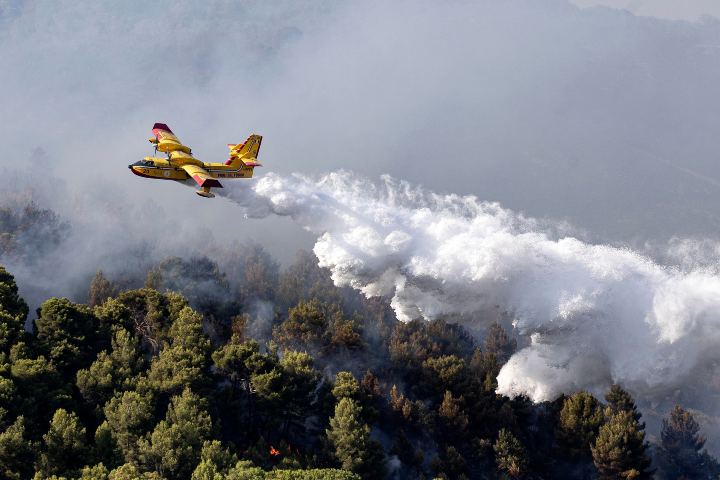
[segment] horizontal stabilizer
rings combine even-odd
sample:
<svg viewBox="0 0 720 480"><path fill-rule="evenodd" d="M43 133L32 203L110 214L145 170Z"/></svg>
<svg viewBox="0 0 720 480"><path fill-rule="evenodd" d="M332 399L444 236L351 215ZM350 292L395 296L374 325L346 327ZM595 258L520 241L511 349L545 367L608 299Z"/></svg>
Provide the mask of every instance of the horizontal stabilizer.
<svg viewBox="0 0 720 480"><path fill-rule="evenodd" d="M253 134L243 143L237 144L228 144L230 151L229 158L225 165L233 165L238 163L238 160L246 166L254 167L255 166L261 166L257 163L257 159L262 141L262 136Z"/></svg>

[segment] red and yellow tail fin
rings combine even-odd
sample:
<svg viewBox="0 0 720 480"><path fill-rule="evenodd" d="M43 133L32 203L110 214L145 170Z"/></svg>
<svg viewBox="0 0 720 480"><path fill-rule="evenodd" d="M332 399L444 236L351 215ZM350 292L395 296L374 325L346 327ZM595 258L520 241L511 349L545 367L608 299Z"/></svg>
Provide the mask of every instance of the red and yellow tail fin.
<svg viewBox="0 0 720 480"><path fill-rule="evenodd" d="M262 141L262 136L253 134L242 144L228 144L230 151L230 156L226 164L227 165L240 167L244 165L250 167L261 166L257 159Z"/></svg>

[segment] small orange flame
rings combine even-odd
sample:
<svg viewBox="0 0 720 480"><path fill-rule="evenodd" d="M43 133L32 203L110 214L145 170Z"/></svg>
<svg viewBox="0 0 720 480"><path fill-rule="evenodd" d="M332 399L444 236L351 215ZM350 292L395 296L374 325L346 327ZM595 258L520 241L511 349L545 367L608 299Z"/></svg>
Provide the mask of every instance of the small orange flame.
<svg viewBox="0 0 720 480"><path fill-rule="evenodd" d="M270 450L269 451L270 455L275 456L281 455L280 454L281 452L273 447L274 446L270 446Z"/></svg>

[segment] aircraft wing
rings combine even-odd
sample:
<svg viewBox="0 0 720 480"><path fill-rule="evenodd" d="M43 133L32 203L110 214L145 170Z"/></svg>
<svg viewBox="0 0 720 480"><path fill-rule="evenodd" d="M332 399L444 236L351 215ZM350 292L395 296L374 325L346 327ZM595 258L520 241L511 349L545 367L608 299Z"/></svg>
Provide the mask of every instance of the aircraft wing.
<svg viewBox="0 0 720 480"><path fill-rule="evenodd" d="M196 165L192 165L188 164L180 167L192 178L193 178L200 187L210 187L223 188L223 187L218 180L210 176L210 174L204 169Z"/></svg>
<svg viewBox="0 0 720 480"><path fill-rule="evenodd" d="M150 142L156 144L158 150L167 153L175 151L181 151L191 155L191 151L190 147L183 145L177 137L166 124L160 123L155 123L152 129L153 136L155 137L150 139Z"/></svg>

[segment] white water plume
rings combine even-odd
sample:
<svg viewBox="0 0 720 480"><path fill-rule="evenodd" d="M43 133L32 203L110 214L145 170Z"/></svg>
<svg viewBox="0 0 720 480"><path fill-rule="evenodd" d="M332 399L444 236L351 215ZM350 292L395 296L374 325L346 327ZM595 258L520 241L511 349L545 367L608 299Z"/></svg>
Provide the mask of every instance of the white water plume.
<svg viewBox="0 0 720 480"><path fill-rule="evenodd" d="M526 394L535 401L551 400L564 392L601 388L614 381L630 387L636 393L667 390L679 384L715 352L720 333L720 277L706 270L682 271L660 265L631 250L585 243L575 238L563 236L533 220L473 196L435 194L387 176L375 183L344 170L320 177L265 175L253 185L227 188L224 195L244 207L248 215L257 218L272 214L288 216L319 237L314 248L321 266L329 268L337 286L350 286L369 296L388 296L399 320L459 316L466 321L483 321L482 311L499 308L513 316L517 332L529 339L528 345L517 352L503 368L498 377L498 392L512 396Z"/></svg>

